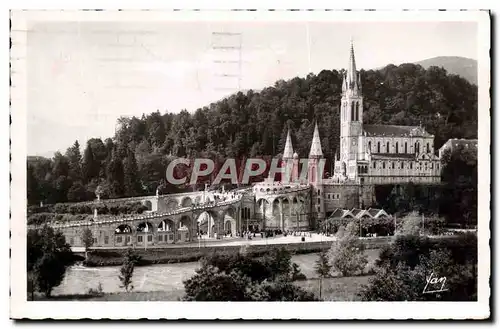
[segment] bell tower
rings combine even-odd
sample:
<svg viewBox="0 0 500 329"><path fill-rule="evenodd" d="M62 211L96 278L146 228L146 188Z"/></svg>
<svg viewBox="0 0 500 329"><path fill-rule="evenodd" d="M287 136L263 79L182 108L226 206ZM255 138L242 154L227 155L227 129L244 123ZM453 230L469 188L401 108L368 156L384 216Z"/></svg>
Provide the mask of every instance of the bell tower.
<svg viewBox="0 0 500 329"><path fill-rule="evenodd" d="M358 145L362 134L363 104L362 88L359 74L356 69L354 50L352 39L351 40L349 62L347 70L343 78L340 118L341 123L340 126L341 131L340 136L341 147L340 158L342 165L346 167L347 175L350 179L356 177L357 166L356 162L359 158L359 154L363 152L362 145Z"/></svg>

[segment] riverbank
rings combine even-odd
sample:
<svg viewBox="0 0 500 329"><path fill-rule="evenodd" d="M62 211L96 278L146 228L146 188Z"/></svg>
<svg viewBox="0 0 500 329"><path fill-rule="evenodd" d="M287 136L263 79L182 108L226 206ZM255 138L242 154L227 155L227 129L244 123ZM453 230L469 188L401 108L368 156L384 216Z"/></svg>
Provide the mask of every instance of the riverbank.
<svg viewBox="0 0 500 329"><path fill-rule="evenodd" d="M215 245L203 247L182 246L167 248L156 248L152 247L147 249L141 248L135 248L135 252L141 257L141 262L138 266L144 266L158 264L169 264L189 262L195 262L206 256L216 253L221 254L234 254L243 251L254 257L258 257L270 251L270 249L283 248L292 253L297 255L321 252L330 248L333 241L324 241L304 242L300 241L294 243L270 244L252 244L242 241L238 244ZM122 264L126 249L97 249L89 251L87 260L84 264L89 267L117 266ZM379 249L387 245L392 241L392 237L379 237L375 238L367 238L361 239L366 249Z"/></svg>
<svg viewBox="0 0 500 329"><path fill-rule="evenodd" d="M179 288L166 291L142 291L122 292L95 294L83 294L57 295L47 298L40 295L36 296L35 300L40 301L181 301L184 294L184 288ZM361 291L363 286L368 284L373 275L362 275L364 276L340 277L322 279L322 300L327 301L361 301L358 295ZM295 284L313 293L319 298L319 278L313 278L301 281L296 281Z"/></svg>

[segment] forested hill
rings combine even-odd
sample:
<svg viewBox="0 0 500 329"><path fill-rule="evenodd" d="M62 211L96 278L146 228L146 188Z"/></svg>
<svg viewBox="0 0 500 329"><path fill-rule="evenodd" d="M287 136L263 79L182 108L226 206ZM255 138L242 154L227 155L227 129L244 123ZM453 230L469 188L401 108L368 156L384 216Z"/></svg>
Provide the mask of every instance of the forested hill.
<svg viewBox="0 0 500 329"><path fill-rule="evenodd" d="M250 91L236 94L191 113L184 111L177 114L155 112L141 117L119 118L120 126L113 139L92 139L87 142L82 157L77 144L69 148L65 155L56 152L54 159L29 161L28 176L34 183L33 191L44 190L43 195L37 192L32 201L40 199L55 201L77 200L94 197L92 191L100 184L109 196L119 196L152 193L164 178L165 169L172 156L209 156L213 158L277 155L283 150L287 127L291 127L294 150L302 157L307 157L313 133L314 121L318 121L324 155L330 160L339 148L339 112L341 93L341 71L324 70L317 75L311 74L304 78L295 78L288 81L277 81L273 87L266 88L259 92ZM457 75L449 75L443 68L431 67L426 70L415 64L403 64L399 66L389 65L379 70L360 71L364 97L364 122L371 124L423 125L430 133L435 134L435 145L437 149L449 138L477 138L477 87Z"/></svg>
<svg viewBox="0 0 500 329"><path fill-rule="evenodd" d="M437 57L431 58L414 63L423 66L421 67L428 68L434 66L441 67L445 69L450 73L456 74L463 77L469 81L469 82L477 85L478 64L476 60L473 59L455 56L441 56Z"/></svg>

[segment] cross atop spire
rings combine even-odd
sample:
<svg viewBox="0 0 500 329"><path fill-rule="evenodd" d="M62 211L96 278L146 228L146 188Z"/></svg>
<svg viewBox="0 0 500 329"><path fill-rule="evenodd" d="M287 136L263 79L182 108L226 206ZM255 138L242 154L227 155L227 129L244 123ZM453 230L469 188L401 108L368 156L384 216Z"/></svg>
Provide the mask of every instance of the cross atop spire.
<svg viewBox="0 0 500 329"><path fill-rule="evenodd" d="M321 146L321 142L317 123L316 121L314 131L313 138L309 155L309 158L318 157L322 157L323 155L322 149Z"/></svg>
<svg viewBox="0 0 500 329"><path fill-rule="evenodd" d="M283 154L283 159L291 159L293 156L293 149L291 137L290 133L290 129L288 129L287 135L286 142Z"/></svg>

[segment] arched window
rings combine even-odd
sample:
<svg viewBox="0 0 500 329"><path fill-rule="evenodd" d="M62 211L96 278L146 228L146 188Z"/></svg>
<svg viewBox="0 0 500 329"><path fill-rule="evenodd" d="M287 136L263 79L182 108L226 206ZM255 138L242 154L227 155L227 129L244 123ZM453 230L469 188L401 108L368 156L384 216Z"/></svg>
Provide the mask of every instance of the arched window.
<svg viewBox="0 0 500 329"><path fill-rule="evenodd" d="M380 142L378 142L377 145L377 153L380 153Z"/></svg>
<svg viewBox="0 0 500 329"><path fill-rule="evenodd" d="M386 147L386 153L390 153L390 146L389 142L387 142Z"/></svg>
<svg viewBox="0 0 500 329"><path fill-rule="evenodd" d="M417 142L415 142L415 153L419 153L419 143Z"/></svg>
<svg viewBox="0 0 500 329"><path fill-rule="evenodd" d="M374 160L373 164L373 168L376 169L376 163Z"/></svg>
<svg viewBox="0 0 500 329"><path fill-rule="evenodd" d="M401 162L400 165L400 169L404 169L404 162Z"/></svg>
<svg viewBox="0 0 500 329"><path fill-rule="evenodd" d="M351 105L351 121L354 121L355 119L355 111L354 102L352 102Z"/></svg>
<svg viewBox="0 0 500 329"><path fill-rule="evenodd" d="M410 169L413 169L413 164L414 163L410 162Z"/></svg>
<svg viewBox="0 0 500 329"><path fill-rule="evenodd" d="M392 169L395 169L395 162L392 162Z"/></svg>
<svg viewBox="0 0 500 329"><path fill-rule="evenodd" d="M368 151L369 149L371 153L371 141L369 141L368 144Z"/></svg>
<svg viewBox="0 0 500 329"><path fill-rule="evenodd" d="M405 142L405 153L408 153L407 144L407 142Z"/></svg>
<svg viewBox="0 0 500 329"><path fill-rule="evenodd" d="M382 162L382 166L384 170L385 168L385 162Z"/></svg>
<svg viewBox="0 0 500 329"><path fill-rule="evenodd" d="M356 121L359 121L359 102L356 102Z"/></svg>
<svg viewBox="0 0 500 329"><path fill-rule="evenodd" d="M427 153L430 153L430 146L428 142L427 144L427 148L426 146L427 150Z"/></svg>
<svg viewBox="0 0 500 329"><path fill-rule="evenodd" d="M395 145L396 153L399 153L399 146L397 141Z"/></svg>

